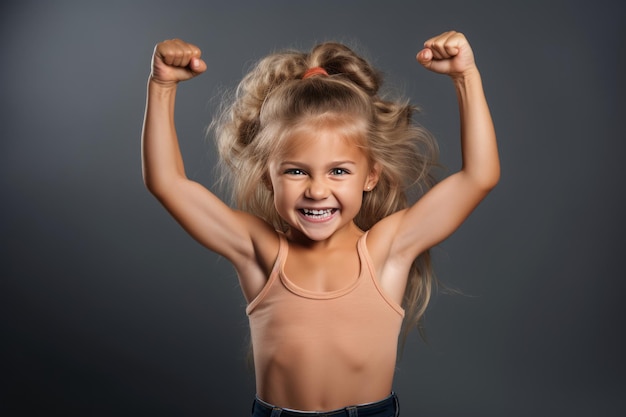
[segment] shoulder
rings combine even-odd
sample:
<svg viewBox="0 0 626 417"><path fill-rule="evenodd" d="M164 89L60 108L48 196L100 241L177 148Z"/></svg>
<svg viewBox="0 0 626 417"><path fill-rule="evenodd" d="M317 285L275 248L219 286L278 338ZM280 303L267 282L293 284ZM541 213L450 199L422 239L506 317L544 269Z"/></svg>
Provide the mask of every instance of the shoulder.
<svg viewBox="0 0 626 417"><path fill-rule="evenodd" d="M375 224L367 233L367 248L370 255L375 263L383 263L396 253L395 240L398 235L406 210L401 210L386 217Z"/></svg>
<svg viewBox="0 0 626 417"><path fill-rule="evenodd" d="M240 255L241 260L235 259L231 260L233 263L242 262L248 263L254 261L264 264L264 260L271 259L271 264L278 251L280 239L279 234L271 225L262 219L254 215L240 211L239 214L243 229L245 229L249 235L249 246Z"/></svg>
<svg viewBox="0 0 626 417"><path fill-rule="evenodd" d="M376 278L384 291L388 295L397 303L401 305L403 298L409 273L412 265L414 261L414 257L406 251L402 250L402 243L397 240L403 240L401 230L406 210L401 210L385 218L373 226L368 232L366 238L366 247L374 269L376 274Z"/></svg>
<svg viewBox="0 0 626 417"><path fill-rule="evenodd" d="M250 236L250 246L235 258L230 260L237 272L245 298L249 301L253 299L263 288L272 270L278 255L280 244L280 238L279 233L269 224L263 220L253 215L244 212L240 212L241 218Z"/></svg>

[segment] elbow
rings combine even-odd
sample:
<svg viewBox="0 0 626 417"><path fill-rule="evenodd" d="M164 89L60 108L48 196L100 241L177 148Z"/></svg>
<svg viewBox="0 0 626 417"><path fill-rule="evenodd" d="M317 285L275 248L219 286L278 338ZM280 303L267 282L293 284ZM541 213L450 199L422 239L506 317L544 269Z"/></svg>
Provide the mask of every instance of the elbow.
<svg viewBox="0 0 626 417"><path fill-rule="evenodd" d="M163 204L166 205L165 201L170 201L178 196L178 190L180 190L183 183L187 181L186 177L157 175L145 175L144 173L143 180L144 184L148 191L158 200Z"/></svg>
<svg viewBox="0 0 626 417"><path fill-rule="evenodd" d="M142 171L142 176L144 185L150 193L155 194L156 191L158 187L157 186L157 181L155 181L154 177L148 173L145 168Z"/></svg>
<svg viewBox="0 0 626 417"><path fill-rule="evenodd" d="M498 166L491 174L484 179L484 184L483 184L487 191L491 191L492 189L496 187L500 180L501 176L500 168Z"/></svg>
<svg viewBox="0 0 626 417"><path fill-rule="evenodd" d="M496 156L484 161L481 165L480 168L473 171L475 174L475 180L480 187L485 191L488 192L495 188L499 182L501 177L501 167L500 163L499 158L496 153Z"/></svg>
<svg viewBox="0 0 626 417"><path fill-rule="evenodd" d="M154 182L151 181L145 177L144 178L144 185L149 192L154 195L156 195L158 191L158 187L155 186Z"/></svg>
<svg viewBox="0 0 626 417"><path fill-rule="evenodd" d="M479 190L486 195L486 194L496 187L500 179L500 170L499 166L494 168L487 171L483 171L478 175L474 175L470 177L473 185L477 190Z"/></svg>
<svg viewBox="0 0 626 417"><path fill-rule="evenodd" d="M158 198L164 192L171 187L171 185L175 178L174 175L168 174L166 170L162 169L157 169L149 164L144 163L142 166L142 177L144 185L151 194Z"/></svg>
<svg viewBox="0 0 626 417"><path fill-rule="evenodd" d="M172 193L172 189L163 184L146 183L146 187L150 194L156 198L159 202L163 203L163 201L168 199L168 198Z"/></svg>
<svg viewBox="0 0 626 417"><path fill-rule="evenodd" d="M144 185L149 192L158 199L163 195L165 191L168 187L163 183L162 179L156 178L152 175L148 175L144 171L143 178Z"/></svg>
<svg viewBox="0 0 626 417"><path fill-rule="evenodd" d="M186 179L185 175L175 168L164 167L160 165L149 164L144 161L142 165L142 177L144 185L148 190L152 194L158 198L165 193L169 193L179 184L180 180Z"/></svg>

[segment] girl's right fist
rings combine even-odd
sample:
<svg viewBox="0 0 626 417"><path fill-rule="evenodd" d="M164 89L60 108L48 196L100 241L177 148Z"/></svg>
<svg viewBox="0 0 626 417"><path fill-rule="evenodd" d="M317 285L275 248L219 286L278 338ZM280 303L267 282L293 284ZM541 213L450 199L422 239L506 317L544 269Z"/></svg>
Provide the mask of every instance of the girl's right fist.
<svg viewBox="0 0 626 417"><path fill-rule="evenodd" d="M150 77L153 81L163 84L175 84L180 81L184 81L199 75L207 69L207 65L201 58L201 51L197 46L187 43L179 39L172 39L160 43L156 45L152 58L152 69Z"/></svg>

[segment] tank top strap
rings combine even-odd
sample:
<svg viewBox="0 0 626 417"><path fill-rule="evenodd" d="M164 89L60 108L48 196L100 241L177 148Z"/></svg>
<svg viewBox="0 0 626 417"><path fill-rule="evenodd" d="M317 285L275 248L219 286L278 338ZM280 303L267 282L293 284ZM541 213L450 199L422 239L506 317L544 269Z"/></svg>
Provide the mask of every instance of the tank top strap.
<svg viewBox="0 0 626 417"><path fill-rule="evenodd" d="M361 273L361 275L366 277L365 284L369 285L373 284L376 285L377 278L376 273L367 248L366 242L368 231L364 231L366 232L358 239L357 244L357 250L361 267L361 269L365 269L365 274Z"/></svg>
<svg viewBox="0 0 626 417"><path fill-rule="evenodd" d="M278 279L280 271L283 267L288 253L288 243L285 236L282 232L276 231L279 238L279 247L275 262L265 285L259 294L250 302L246 308L246 313L249 315L254 309L265 297L276 280Z"/></svg>
<svg viewBox="0 0 626 417"><path fill-rule="evenodd" d="M367 276L362 285L372 285L386 303L401 316L404 317L405 312L402 306L397 303L388 296L382 287L379 281L367 247L366 242L368 231L366 231L359 239L357 243L357 248L362 268L367 268Z"/></svg>

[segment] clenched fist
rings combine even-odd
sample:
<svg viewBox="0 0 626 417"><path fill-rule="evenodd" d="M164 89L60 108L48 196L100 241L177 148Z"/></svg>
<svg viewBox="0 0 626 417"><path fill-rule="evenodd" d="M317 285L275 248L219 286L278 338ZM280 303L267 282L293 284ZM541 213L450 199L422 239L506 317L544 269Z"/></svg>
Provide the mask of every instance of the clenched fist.
<svg viewBox="0 0 626 417"><path fill-rule="evenodd" d="M424 48L416 56L418 62L431 71L456 77L465 75L477 69L476 68L473 52L469 43L463 34L455 31L451 31L443 33L428 40L424 44Z"/></svg>
<svg viewBox="0 0 626 417"><path fill-rule="evenodd" d="M202 73L207 69L207 65L201 58L201 50L196 46L178 39L172 39L157 44L154 50L152 61L151 80L164 85L173 84L190 79Z"/></svg>

